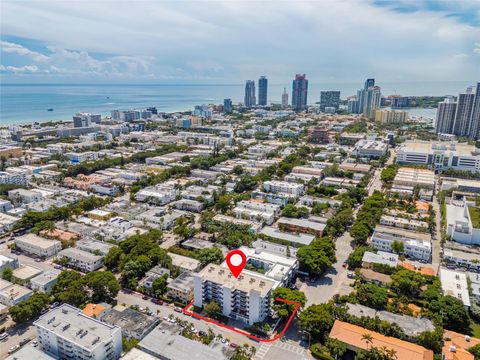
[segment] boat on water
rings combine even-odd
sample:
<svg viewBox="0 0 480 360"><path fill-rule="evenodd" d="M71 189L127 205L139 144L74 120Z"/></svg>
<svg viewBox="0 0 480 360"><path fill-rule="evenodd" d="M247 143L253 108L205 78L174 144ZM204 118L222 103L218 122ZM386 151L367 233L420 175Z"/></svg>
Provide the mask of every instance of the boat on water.
<svg viewBox="0 0 480 360"><path fill-rule="evenodd" d="M47 111L54 111L54 109L52 108L48 108Z"/></svg>

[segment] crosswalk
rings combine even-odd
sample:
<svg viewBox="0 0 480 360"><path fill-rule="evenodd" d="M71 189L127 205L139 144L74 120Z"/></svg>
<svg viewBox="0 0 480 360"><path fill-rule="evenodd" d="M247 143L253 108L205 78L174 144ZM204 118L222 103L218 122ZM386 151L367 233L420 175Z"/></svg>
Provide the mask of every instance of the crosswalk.
<svg viewBox="0 0 480 360"><path fill-rule="evenodd" d="M253 359L254 360L269 360L274 358L268 356L270 351L275 349L282 351L286 351L289 353L284 353L285 358L287 358L291 360L298 359L298 360L309 359L307 352L303 348L296 345L290 343L277 341L273 343L263 343L257 351Z"/></svg>

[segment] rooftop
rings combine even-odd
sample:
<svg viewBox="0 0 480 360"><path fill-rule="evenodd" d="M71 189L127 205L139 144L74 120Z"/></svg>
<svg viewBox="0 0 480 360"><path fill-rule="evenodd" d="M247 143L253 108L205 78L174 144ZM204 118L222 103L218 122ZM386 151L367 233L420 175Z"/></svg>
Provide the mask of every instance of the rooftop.
<svg viewBox="0 0 480 360"><path fill-rule="evenodd" d="M336 320L330 332L329 337L343 342L357 349L367 350L370 346L364 339L364 335L369 334L372 338L372 342L371 346L379 348L384 347L396 351L396 359L409 360L433 360L433 352L421 346L392 337L388 337L361 327L337 320Z"/></svg>
<svg viewBox="0 0 480 360"><path fill-rule="evenodd" d="M95 317L99 315L105 310L108 308L100 304L96 304L90 303L86 305L83 310L82 310L84 314L90 317Z"/></svg>
<svg viewBox="0 0 480 360"><path fill-rule="evenodd" d="M267 226L262 229L261 233L268 236L278 239L283 240L302 245L308 245L314 240L315 236L308 234L298 233L300 234L294 234L283 232L276 228Z"/></svg>
<svg viewBox="0 0 480 360"><path fill-rule="evenodd" d="M116 325L120 327L124 330L131 332L137 332L141 334L147 329L152 327L158 321L157 317L147 315L135 310L127 308L122 311L119 311L115 309L110 310L106 315L102 316L101 320L106 323L112 325Z"/></svg>
<svg viewBox="0 0 480 360"><path fill-rule="evenodd" d="M265 276L247 270L243 270L242 274L237 279L232 275L229 269L219 265L211 264L208 265L198 274L204 281L207 280L228 288L242 291L248 293L252 291L258 292L263 296L267 295L270 290L276 285L275 281L271 280Z"/></svg>
<svg viewBox="0 0 480 360"><path fill-rule="evenodd" d="M188 339L183 336L178 334L180 326L165 322L162 322L153 330L139 343L138 347L148 353L164 359L187 360L225 360L231 357L231 350L218 343L208 346L197 341Z"/></svg>
<svg viewBox="0 0 480 360"><path fill-rule="evenodd" d="M59 307L53 309L39 318L34 323L37 327L41 327L53 332L58 336L65 339L70 342L75 343L87 349L91 350L98 346L99 341L110 339L112 332L121 329L117 326L112 326L85 315L81 310L67 304L64 304Z"/></svg>
<svg viewBox="0 0 480 360"><path fill-rule="evenodd" d="M56 240L49 240L39 236L32 233L30 233L25 235L17 237L14 242L22 242L26 243L30 245L39 247L43 249L47 249L56 244L60 244L60 242Z"/></svg>

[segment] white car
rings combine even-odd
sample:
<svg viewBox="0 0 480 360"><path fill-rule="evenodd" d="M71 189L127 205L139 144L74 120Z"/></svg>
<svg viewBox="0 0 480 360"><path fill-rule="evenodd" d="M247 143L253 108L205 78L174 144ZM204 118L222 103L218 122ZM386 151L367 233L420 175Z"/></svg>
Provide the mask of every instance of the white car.
<svg viewBox="0 0 480 360"><path fill-rule="evenodd" d="M0 334L0 341L5 339L8 338L9 334L8 336L8 333L4 332L5 333Z"/></svg>
<svg viewBox="0 0 480 360"><path fill-rule="evenodd" d="M163 320L167 321L171 320L166 316L165 317L164 315Z"/></svg>

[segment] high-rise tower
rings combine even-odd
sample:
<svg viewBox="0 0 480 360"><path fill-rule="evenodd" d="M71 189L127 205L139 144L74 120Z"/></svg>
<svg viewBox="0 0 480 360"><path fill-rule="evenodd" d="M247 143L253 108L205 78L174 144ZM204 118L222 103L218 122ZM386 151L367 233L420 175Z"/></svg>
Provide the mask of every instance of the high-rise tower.
<svg viewBox="0 0 480 360"><path fill-rule="evenodd" d="M258 105L262 106L266 106L267 104L267 96L268 84L268 80L265 76L261 76L258 81Z"/></svg>
<svg viewBox="0 0 480 360"><path fill-rule="evenodd" d="M247 80L246 82L245 91L244 105L248 108L250 108L256 105L255 86L255 81L251 80Z"/></svg>
<svg viewBox="0 0 480 360"><path fill-rule="evenodd" d="M307 106L308 85L308 81L305 74L296 74L295 78L292 84L292 109L295 111L301 111L306 110Z"/></svg>

